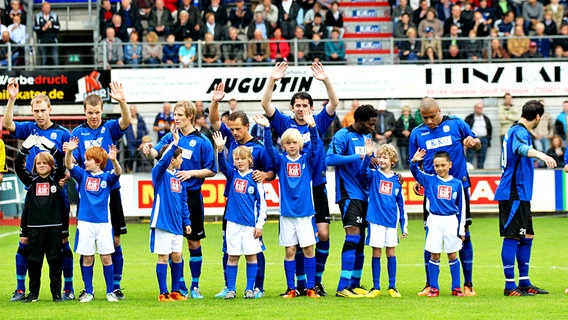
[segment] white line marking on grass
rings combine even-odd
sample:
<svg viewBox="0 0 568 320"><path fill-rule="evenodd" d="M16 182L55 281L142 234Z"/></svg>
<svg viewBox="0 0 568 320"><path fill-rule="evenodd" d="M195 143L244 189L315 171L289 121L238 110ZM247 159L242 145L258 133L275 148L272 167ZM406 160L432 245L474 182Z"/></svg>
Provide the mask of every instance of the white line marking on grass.
<svg viewBox="0 0 568 320"><path fill-rule="evenodd" d="M1 238L12 235L17 234L20 232L18 231L13 231L15 232L3 233L5 234L0 234L0 238Z"/></svg>

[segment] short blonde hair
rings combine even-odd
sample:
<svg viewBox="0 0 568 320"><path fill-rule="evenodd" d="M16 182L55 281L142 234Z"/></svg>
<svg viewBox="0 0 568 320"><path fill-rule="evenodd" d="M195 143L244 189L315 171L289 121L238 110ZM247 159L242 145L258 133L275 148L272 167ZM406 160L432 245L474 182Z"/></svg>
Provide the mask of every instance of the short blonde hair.
<svg viewBox="0 0 568 320"><path fill-rule="evenodd" d="M50 100L48 96L40 93L40 94L35 95L31 101L30 105L31 105L33 109L33 105L38 104L44 101L49 109L51 106Z"/></svg>
<svg viewBox="0 0 568 320"><path fill-rule="evenodd" d="M285 131L284 132L281 137L281 144L283 145L287 143L296 141L299 142L300 146L299 150L301 151L303 147L303 140L302 135L299 131L299 130L294 128L290 128Z"/></svg>
<svg viewBox="0 0 568 320"><path fill-rule="evenodd" d="M33 172L33 173L37 175L36 164L38 160L42 161L46 163L51 167L51 171L55 170L55 164L54 157L48 152L41 152L36 155L34 159Z"/></svg>
<svg viewBox="0 0 568 320"><path fill-rule="evenodd" d="M397 151L395 147L389 144L384 144L380 146L379 146L376 152L377 157L378 156L382 154L386 155L387 158L391 161L393 165L398 161L397 156Z"/></svg>
<svg viewBox="0 0 568 320"><path fill-rule="evenodd" d="M247 159L249 163L249 167L253 167L253 158L251 149L245 146L239 146L233 150L232 157L233 155L233 160L237 158L242 159Z"/></svg>
<svg viewBox="0 0 568 320"><path fill-rule="evenodd" d="M190 101L186 100L182 100L178 102L177 102L173 109L174 111L179 108L182 108L186 117L191 120L192 125L193 124L195 119L195 116L197 112L197 109L194 103Z"/></svg>

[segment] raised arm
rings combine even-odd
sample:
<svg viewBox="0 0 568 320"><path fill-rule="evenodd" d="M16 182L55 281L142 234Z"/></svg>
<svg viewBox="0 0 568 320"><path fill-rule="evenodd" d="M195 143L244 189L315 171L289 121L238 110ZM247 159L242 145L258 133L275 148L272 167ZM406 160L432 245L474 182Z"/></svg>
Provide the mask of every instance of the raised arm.
<svg viewBox="0 0 568 320"><path fill-rule="evenodd" d="M326 88L327 93L329 101L329 103L326 108L328 115L332 116L335 114L337 107L339 103L339 100L329 78L324 70L323 65L319 62L312 62L311 69L313 73L314 78L323 82Z"/></svg>
<svg viewBox="0 0 568 320"><path fill-rule="evenodd" d="M30 135L24 142L21 149L18 153L15 160L15 170L18 177L23 184L28 187L32 184L33 174L27 170L26 165L26 160L29 153L29 149L35 146L37 141L37 135Z"/></svg>
<svg viewBox="0 0 568 320"><path fill-rule="evenodd" d="M272 141L272 134L269 121L267 118L261 115L256 115L252 118L256 123L264 128L264 146L266 151L274 166L275 171L277 171L279 167L279 158L276 150L273 145Z"/></svg>
<svg viewBox="0 0 568 320"><path fill-rule="evenodd" d="M214 88L212 93L211 102L209 108L209 117L211 124L211 128L216 131L220 130L221 123L219 111L218 107L220 102L224 98L225 94L224 89L224 84L219 82Z"/></svg>
<svg viewBox="0 0 568 320"><path fill-rule="evenodd" d="M269 118L273 116L275 112L275 108L271 104L272 98L272 94L276 81L281 79L285 76L288 65L286 62L281 62L276 64L268 79L263 96L261 101L261 105L263 108L264 112Z"/></svg>
<svg viewBox="0 0 568 320"><path fill-rule="evenodd" d="M69 142L65 142L64 145L63 149L66 150L65 153L65 166L68 170L72 170L74 166L74 162L73 151L77 149L78 147L78 138L76 137L72 137Z"/></svg>
<svg viewBox="0 0 568 320"><path fill-rule="evenodd" d="M5 110L3 121L3 127L10 132L13 132L17 129L13 120L13 111L15 102L19 92L19 85L16 80L17 79L12 78L7 87L8 95L9 95L7 104Z"/></svg>
<svg viewBox="0 0 568 320"><path fill-rule="evenodd" d="M114 81L110 83L111 93L110 91L110 96L119 103L121 111L121 117L118 122L121 130L126 130L131 122L131 115L130 110L127 104L124 92L121 83Z"/></svg>
<svg viewBox="0 0 568 320"><path fill-rule="evenodd" d="M114 168L114 173L116 176L120 176L122 173L122 166L121 168L119 161L118 163L117 156L118 150L115 145L111 145L110 147L109 145L109 151L108 155L109 159L112 163Z"/></svg>

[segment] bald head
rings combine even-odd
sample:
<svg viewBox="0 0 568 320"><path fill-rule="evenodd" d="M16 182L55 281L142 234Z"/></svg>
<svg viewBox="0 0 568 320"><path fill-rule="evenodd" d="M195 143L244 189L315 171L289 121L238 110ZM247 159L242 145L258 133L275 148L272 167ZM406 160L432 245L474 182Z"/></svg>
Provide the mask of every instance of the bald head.
<svg viewBox="0 0 568 320"><path fill-rule="evenodd" d="M438 102L434 99L429 97L422 98L422 101L419 110L425 124L431 129L436 128L442 121L442 117L440 109Z"/></svg>

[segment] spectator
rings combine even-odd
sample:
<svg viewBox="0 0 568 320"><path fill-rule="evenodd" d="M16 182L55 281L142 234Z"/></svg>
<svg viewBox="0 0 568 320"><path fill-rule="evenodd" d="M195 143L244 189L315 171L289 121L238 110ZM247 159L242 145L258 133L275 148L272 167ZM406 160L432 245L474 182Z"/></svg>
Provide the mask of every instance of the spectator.
<svg viewBox="0 0 568 320"><path fill-rule="evenodd" d="M255 34L257 30L261 31L262 39L267 39L271 37L273 33L273 29L270 23L264 19L263 13L255 10L255 19L249 24L247 32L247 36L250 40L256 37Z"/></svg>
<svg viewBox="0 0 568 320"><path fill-rule="evenodd" d="M164 7L164 0L156 0L154 8L150 12L148 20L148 32L155 32L159 36L168 36L173 30L174 21L170 11Z"/></svg>
<svg viewBox="0 0 568 320"><path fill-rule="evenodd" d="M143 44L142 57L144 64L151 66L155 66L160 65L163 57L163 53L162 46L159 42L158 35L154 32L149 32L146 36L146 42Z"/></svg>
<svg viewBox="0 0 568 320"><path fill-rule="evenodd" d="M524 53L526 53L529 49L530 41L528 37L524 33L522 25L515 25L515 31L514 35L507 42L507 46L509 54L510 54L511 58L518 58L522 57Z"/></svg>
<svg viewBox="0 0 568 320"><path fill-rule="evenodd" d="M478 39L475 30L471 29L469 32L469 39L463 43L463 50L465 58L476 61L481 60L482 56L483 46L483 41Z"/></svg>
<svg viewBox="0 0 568 320"><path fill-rule="evenodd" d="M216 22L216 16L213 12L208 12L205 17L205 24L202 32L207 32L212 34L215 41L224 41L228 39L228 35L226 25Z"/></svg>
<svg viewBox="0 0 568 320"><path fill-rule="evenodd" d="M163 111L157 114L154 121L153 127L153 131L157 133L157 141L160 141L166 134L170 132L170 128L174 125L174 116L171 110L171 104L168 102L163 102Z"/></svg>
<svg viewBox="0 0 568 320"><path fill-rule="evenodd" d="M466 0L463 2L463 6L461 12L460 19L462 23L463 23L462 28L461 36L464 37L468 35L470 30L472 29L475 23L474 22L474 12L473 7L470 0Z"/></svg>
<svg viewBox="0 0 568 320"><path fill-rule="evenodd" d="M554 124L549 113L546 112L546 108L537 127L530 131L534 138L533 140L534 148L542 152L547 152L550 147L551 141L550 139L552 139L554 134ZM544 105L543 101L540 102Z"/></svg>
<svg viewBox="0 0 568 320"><path fill-rule="evenodd" d="M277 6L273 4L271 0L262 0L262 3L257 5L255 9L255 13L260 12L262 13L263 19L267 21L270 25L272 29L276 28L278 24L279 11Z"/></svg>
<svg viewBox="0 0 568 320"><path fill-rule="evenodd" d="M297 19L299 14L302 9L296 2L295 0L282 0L278 7L279 18L278 19L279 25L282 31L282 36L286 39L290 39L294 38L296 26L298 26Z"/></svg>
<svg viewBox="0 0 568 320"><path fill-rule="evenodd" d="M304 20L303 22L304 26L314 21L315 14L319 14L322 18L326 15L325 14L322 10L322 6L320 2L315 2L313 8L310 9L305 12L304 16ZM408 1L406 0L401 0L404 1Z"/></svg>
<svg viewBox="0 0 568 320"><path fill-rule="evenodd" d="M101 8L99 10L99 22L100 34L103 35L105 34L107 25L111 24L112 23L112 19L114 14L117 14L115 7L111 4L110 0L103 0L101 4ZM19 0L14 0L17 1Z"/></svg>
<svg viewBox="0 0 568 320"><path fill-rule="evenodd" d="M309 43L304 36L304 32L303 27L297 26L295 31L296 41L292 46L292 53L294 58L299 62L307 62L309 55Z"/></svg>
<svg viewBox="0 0 568 320"><path fill-rule="evenodd" d="M443 25L444 29L443 33L445 37L446 36L451 35L451 31L450 30L451 26L456 26L457 28L457 37L461 37L463 33L463 28L465 27L465 23L461 19L461 8L459 4L453 4L451 10L451 17L444 21Z"/></svg>
<svg viewBox="0 0 568 320"><path fill-rule="evenodd" d="M499 59L508 59L510 58L509 54L506 49L503 48L501 44L501 40L494 38L493 40L492 38L490 45L490 49L484 49L483 55L483 59L485 60L490 59L490 60Z"/></svg>
<svg viewBox="0 0 568 320"><path fill-rule="evenodd" d="M203 26L203 21L200 9L193 5L193 0L182 0L178 7L177 12L174 16L178 15L176 21L179 21L181 12L185 10L188 14L188 21L192 28L192 31L197 34L201 34L201 29ZM196 38L192 38L195 42ZM198 1L201 3L203 1Z"/></svg>
<svg viewBox="0 0 568 320"><path fill-rule="evenodd" d="M477 12L474 12L474 18L472 29L476 32L476 36L480 38L486 37L489 36L491 27L491 23L483 18L483 14L479 11L475 11Z"/></svg>
<svg viewBox="0 0 568 320"><path fill-rule="evenodd" d="M544 14L545 10L544 5L536 0L526 0L522 5L522 15L526 23L533 31L537 23L541 22L544 18Z"/></svg>
<svg viewBox="0 0 568 320"><path fill-rule="evenodd" d="M134 0L135 2L135 7L139 11L137 11L139 16L141 20L148 20L150 12L151 12L155 3L155 0Z"/></svg>
<svg viewBox="0 0 568 320"><path fill-rule="evenodd" d="M343 20L343 14L339 10L339 4L336 0L331 3L331 8L327 11L325 20L328 34L331 34L332 30L338 30L339 34L339 38L342 39L345 31Z"/></svg>
<svg viewBox="0 0 568 320"><path fill-rule="evenodd" d="M201 134L208 138L212 145L215 145L213 138L213 133L208 124L207 125L207 120L205 115L198 112L195 116L195 121L194 128Z"/></svg>
<svg viewBox="0 0 568 320"><path fill-rule="evenodd" d="M433 64L437 62L437 60L441 60L441 59L432 46L427 46L422 55L421 59L427 62L424 63Z"/></svg>
<svg viewBox="0 0 568 320"><path fill-rule="evenodd" d="M118 12L121 15L123 23L124 23L129 33L133 30L135 30L142 35L144 31L141 22L141 17L138 10L135 5L132 4L131 0L121 0L121 4L120 8Z"/></svg>
<svg viewBox="0 0 568 320"><path fill-rule="evenodd" d="M551 143L551 147L547 149L546 154L551 157L555 160L557 165L556 168L563 168L564 166L564 155L566 150L563 141L561 137L557 135L555 135L550 139Z"/></svg>
<svg viewBox="0 0 568 320"><path fill-rule="evenodd" d="M139 39L139 34L134 30L130 35L130 41L124 45L124 59L126 64L132 66L139 66L142 62L142 44Z"/></svg>
<svg viewBox="0 0 568 320"><path fill-rule="evenodd" d="M476 159L476 169L483 169L488 148L491 146L492 126L490 119L483 113L483 102L477 102L474 107L474 112L468 115L464 120L470 127L473 133L475 133L481 141L481 148L476 151L469 149L466 150L466 156L467 162L473 164L474 156Z"/></svg>
<svg viewBox="0 0 568 320"><path fill-rule="evenodd" d="M162 51L162 63L167 67L177 67L180 62L180 56L179 51L180 49L180 45L175 43L175 34L169 34L166 39L166 45L163 46ZM192 38L188 37L190 39Z"/></svg>
<svg viewBox="0 0 568 320"><path fill-rule="evenodd" d="M180 47L178 51L179 59L178 59L181 63L182 68L187 68L192 67L197 55L195 46L193 45L191 37L189 37L184 40L184 45Z"/></svg>
<svg viewBox="0 0 568 320"><path fill-rule="evenodd" d="M406 13L408 16L410 22L410 17L413 15L413 11L409 4L408 5L408 0L399 0L399 4L393 8L392 19L395 24L397 24L400 19L401 19L402 15Z"/></svg>
<svg viewBox="0 0 568 320"><path fill-rule="evenodd" d="M538 51L538 45L536 42L532 41L531 41L529 45L529 48L527 52L523 53L521 57L527 59L543 58L543 55L539 52ZM545 152L546 150L542 151Z"/></svg>
<svg viewBox="0 0 568 320"><path fill-rule="evenodd" d="M6 13L6 24L10 24L14 23L13 19L14 15L19 14L21 19L20 21L25 25L27 22L27 14L24 8L21 4L20 0L11 0L10 3L10 8Z"/></svg>
<svg viewBox="0 0 568 320"><path fill-rule="evenodd" d="M373 134L373 140L380 145L387 143L391 143L394 137L393 133L396 125L396 121L393 113L387 110L387 105L385 100L380 100L377 107L378 113L376 119L375 127Z"/></svg>
<svg viewBox="0 0 568 320"><path fill-rule="evenodd" d="M568 24L561 24L559 35L563 37L558 38L555 38L553 42L554 46L561 46L564 52L568 52Z"/></svg>
<svg viewBox="0 0 568 320"><path fill-rule="evenodd" d="M231 26L237 29L239 34L245 34L246 29L253 19L253 15L251 10L245 6L244 0L236 0L235 7L231 9L229 15L229 19Z"/></svg>
<svg viewBox="0 0 568 320"><path fill-rule="evenodd" d="M124 55L123 42L119 38L115 37L115 32L113 27L109 27L105 30L106 32L106 37L100 41L101 54L97 55L98 61L96 62L100 63L107 62L107 69L111 69L112 65L124 65ZM104 51L106 46L106 52Z"/></svg>
<svg viewBox="0 0 568 320"><path fill-rule="evenodd" d="M498 116L500 127L500 141L502 142L506 133L511 126L513 124L520 119L520 113L517 107L513 106L512 101L512 97L510 93L506 93L503 98L504 100L503 105L499 106L498 111Z"/></svg>
<svg viewBox="0 0 568 320"><path fill-rule="evenodd" d="M248 42L248 50L247 54L248 54L247 62L252 63L250 62L259 63L268 62L270 57L268 42L263 39L262 31L257 29L254 33L254 39Z"/></svg>
<svg viewBox="0 0 568 320"><path fill-rule="evenodd" d="M131 123L126 130L125 136L127 144L128 156L125 162L125 167L126 173L130 173L134 171L141 172L139 167L142 162L144 157L141 152L143 146L141 137L149 135L143 118L138 114L136 105L130 105Z"/></svg>
<svg viewBox="0 0 568 320"><path fill-rule="evenodd" d="M211 5L206 8L203 12L203 21L207 21L207 16L210 12L211 13L215 16L215 20L219 25L226 26L229 20L227 8L222 4L221 5L221 0L211 0Z"/></svg>
<svg viewBox="0 0 568 320"><path fill-rule="evenodd" d="M408 149L409 145L409 139L410 133L417 125L414 119L411 115L411 110L409 106L401 106L401 115L397 121L395 125L394 135L397 139L397 146L399 149L400 159L400 163L404 169L408 169L409 167Z"/></svg>
<svg viewBox="0 0 568 320"><path fill-rule="evenodd" d="M324 60L325 51L324 47L324 43L321 40L321 39L320 35L316 33L312 35L312 40L309 45L309 53L310 61L316 62L320 62Z"/></svg>
<svg viewBox="0 0 568 320"><path fill-rule="evenodd" d="M278 62L287 61L290 54L290 49L288 41L282 37L282 33L280 28L275 28L273 37L269 41L270 58L272 62Z"/></svg>
<svg viewBox="0 0 568 320"><path fill-rule="evenodd" d="M351 105L351 110L345 114L345 115L341 123L342 128L343 127L347 127L353 124L354 122L354 113L357 108L360 104L358 100L357 99L353 99Z"/></svg>
<svg viewBox="0 0 568 320"><path fill-rule="evenodd" d="M331 30L331 40L324 43L325 57L326 61L330 61L338 63L343 63L345 60L345 45L343 41L339 38L341 33L336 29Z"/></svg>
<svg viewBox="0 0 568 320"><path fill-rule="evenodd" d="M443 59L446 60L461 60L465 59L463 52L460 49L458 45L452 44L448 49L448 50L444 55Z"/></svg>
<svg viewBox="0 0 568 320"><path fill-rule="evenodd" d="M205 66L210 66L221 62L221 49L219 44L214 42L214 35L208 32L205 35L205 42L202 46L202 60Z"/></svg>
<svg viewBox="0 0 568 320"><path fill-rule="evenodd" d="M514 4L509 0L496 0L493 5L493 9L495 17L496 20L501 19L509 13L509 12L514 14L516 11Z"/></svg>
<svg viewBox="0 0 568 320"><path fill-rule="evenodd" d="M234 98L230 98L228 102L228 107L229 115L237 111L238 111L238 101Z"/></svg>
<svg viewBox="0 0 568 320"><path fill-rule="evenodd" d="M455 45L459 48L461 49L463 45L463 40L459 39L459 27L456 25L451 25L449 29L449 34L444 37L449 37L442 41L442 48L443 54L444 56L448 55L450 46Z"/></svg>
<svg viewBox="0 0 568 320"><path fill-rule="evenodd" d="M38 51L41 61L41 65L44 66L48 65L48 59L51 65L58 65L59 55L59 49L57 37L60 27L59 19L57 14L51 11L51 6L49 2L43 2L41 8L41 12L37 13L34 20L34 30L37 36L37 41L40 46L38 46Z"/></svg>
<svg viewBox="0 0 568 320"><path fill-rule="evenodd" d="M395 30L394 28L394 33L395 41L400 39L402 38L406 38L406 33L410 27L411 28L416 29L416 27L413 22L410 21L410 15L406 12L404 12L400 17L396 23ZM401 0L404 1L408 1L406 0Z"/></svg>
<svg viewBox="0 0 568 320"><path fill-rule="evenodd" d="M442 43L440 39L435 35L432 27L427 27L425 31L425 35L421 41L421 54L425 59L424 54L427 48L431 48L433 52L433 56L434 60L442 60ZM427 58L430 59L430 57Z"/></svg>
<svg viewBox="0 0 568 320"><path fill-rule="evenodd" d="M436 12L433 8L428 8L425 19L422 20L418 26L418 34L420 37L424 37L426 28L430 27L433 29L434 33L437 37L442 37L444 33L444 29L442 21L437 19Z"/></svg>
<svg viewBox="0 0 568 320"><path fill-rule="evenodd" d="M550 2L545 8L545 14L550 14L551 17L554 21L557 26L562 24L562 20L564 16L564 6L560 4L559 5L559 0L550 0Z"/></svg>
<svg viewBox="0 0 568 320"><path fill-rule="evenodd" d="M409 28L407 32L407 40L401 42L399 49L399 56L400 60L416 61L420 58L422 53L421 46L421 42L416 39L416 29Z"/></svg>
<svg viewBox="0 0 568 320"><path fill-rule="evenodd" d="M413 22L416 26L420 26L421 21L425 19L429 8L429 5L427 0L420 0L419 4L419 8L418 8L413 11ZM434 12L435 14L435 9L431 8Z"/></svg>
<svg viewBox="0 0 568 320"><path fill-rule="evenodd" d="M560 59L564 59L565 55L564 50L563 51L562 46L556 46L554 49L554 58Z"/></svg>
<svg viewBox="0 0 568 320"><path fill-rule="evenodd" d="M523 26L523 32L525 35L529 35L530 29L528 25L528 23L524 18L524 17L520 15L515 17L515 26Z"/></svg>
<svg viewBox="0 0 568 320"><path fill-rule="evenodd" d="M12 19L13 23L8 26L7 29L8 30L10 34L10 38L15 42L20 45L24 45L26 42L26 28L25 24L22 24L21 21L22 16L18 14L13 14Z"/></svg>
<svg viewBox="0 0 568 320"><path fill-rule="evenodd" d="M563 102L562 111L557 117L555 123L555 134L561 136L562 140L566 140L567 135L565 134L568 132L567 128L568 124L568 100L567 100Z"/></svg>
<svg viewBox="0 0 568 320"><path fill-rule="evenodd" d="M313 22L306 25L305 24L305 29L306 37L312 39L314 34L318 34L320 37L320 39L327 39L328 35L328 30L326 26L323 22L322 16L321 15L316 13L314 17L314 21Z"/></svg>
<svg viewBox="0 0 568 320"><path fill-rule="evenodd" d="M200 39L200 33L201 27L198 25L191 25L189 18L190 17L188 12L184 10L180 10L178 20L174 23L172 32L175 36L176 42L182 42L185 38L190 37L195 41Z"/></svg>
<svg viewBox="0 0 568 320"><path fill-rule="evenodd" d="M447 19L451 18L452 14L452 9L453 3L449 0L439 0L441 1L431 7L433 7L436 9L436 13L438 18L442 21L446 21Z"/></svg>
<svg viewBox="0 0 568 320"><path fill-rule="evenodd" d="M495 23L494 28L498 29L497 30L497 33L499 37L508 37L512 34L514 33L515 28L515 24L514 20L515 16L513 11L508 11L503 15L502 19L497 20Z"/></svg>
<svg viewBox="0 0 568 320"><path fill-rule="evenodd" d="M545 34L550 36L551 35L557 35L558 33L558 26L562 26L564 24L557 24L553 19L552 14L548 13L545 13L543 22L545 28L544 31Z"/></svg>
<svg viewBox="0 0 568 320"><path fill-rule="evenodd" d="M494 14L494 10L490 7L488 5L488 0L479 0L479 5L476 11L481 13L484 20L486 24L490 26L494 24L492 23L496 21L496 19Z"/></svg>
<svg viewBox="0 0 568 320"><path fill-rule="evenodd" d="M18 47L16 42L10 39L10 33L7 31L3 31L1 35L1 39L2 43L0 45L0 66L7 66L11 60L11 66L18 66L18 59L21 53L17 49ZM11 54L8 50L8 44L11 44L12 48Z"/></svg>
<svg viewBox="0 0 568 320"><path fill-rule="evenodd" d="M230 65L239 64L243 62L245 51L245 47L241 40L238 37L238 29L231 27L229 30L229 39L227 39L233 43L227 43L222 45L223 59L225 64Z"/></svg>
<svg viewBox="0 0 568 320"><path fill-rule="evenodd" d="M105 28L104 27L105 32L102 33L103 38L106 37L106 29L109 27L113 28L115 32L115 36L120 39L123 43L125 43L129 41L129 35L128 31L126 27L127 26L122 23L122 17L118 14L114 14L112 17L111 23L108 23Z"/></svg>

